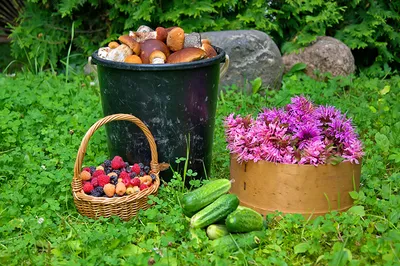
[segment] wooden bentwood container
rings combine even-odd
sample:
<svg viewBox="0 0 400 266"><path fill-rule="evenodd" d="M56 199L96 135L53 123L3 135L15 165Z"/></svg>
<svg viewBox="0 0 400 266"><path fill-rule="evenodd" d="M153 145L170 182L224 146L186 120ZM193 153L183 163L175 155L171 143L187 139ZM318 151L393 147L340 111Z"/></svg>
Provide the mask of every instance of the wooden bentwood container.
<svg viewBox="0 0 400 266"><path fill-rule="evenodd" d="M270 213L279 211L285 214L294 213L301 214L306 218L312 215L317 216L323 215L333 210L344 211L348 209L354 204L348 192L359 190L360 183L361 164L353 164L349 162L343 162L337 165L333 165L329 164L316 166L310 165L286 164L277 164L264 161L260 161L256 163L250 162L239 164L235 156L231 156L230 175L231 179L235 181L232 184L231 193L235 193L239 197L241 205L249 207L264 215Z"/></svg>

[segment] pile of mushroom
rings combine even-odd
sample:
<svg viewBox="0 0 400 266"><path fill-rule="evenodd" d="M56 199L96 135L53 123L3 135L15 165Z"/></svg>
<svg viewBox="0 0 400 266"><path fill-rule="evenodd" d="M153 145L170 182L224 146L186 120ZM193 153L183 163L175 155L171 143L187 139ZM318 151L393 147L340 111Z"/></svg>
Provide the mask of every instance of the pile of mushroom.
<svg viewBox="0 0 400 266"><path fill-rule="evenodd" d="M178 27L174 27L168 28L158 27L154 30L147 26L140 26L136 32L131 31L128 35L123 35L118 38L119 42L113 41L108 44L108 47L103 47L98 50L98 56L104 59L119 62L123 62L133 64L154 64L177 63L191 62L203 59L211 58L217 55L217 54L208 39L201 39L200 33L194 33L186 34L182 28Z"/></svg>

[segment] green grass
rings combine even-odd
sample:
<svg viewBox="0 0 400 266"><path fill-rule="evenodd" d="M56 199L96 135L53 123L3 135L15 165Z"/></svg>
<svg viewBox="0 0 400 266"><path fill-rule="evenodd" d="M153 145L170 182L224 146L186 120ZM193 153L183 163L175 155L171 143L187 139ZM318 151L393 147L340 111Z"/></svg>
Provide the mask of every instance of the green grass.
<svg viewBox="0 0 400 266"><path fill-rule="evenodd" d="M352 118L365 145L366 154L363 162L361 191L352 193L356 206L346 213L332 213L314 220L306 220L300 215L289 215L277 221L268 216L268 228L265 232L265 238L256 249L234 253L213 254L204 230L189 230L188 219L183 216L178 201L182 186L182 178L179 174L169 185L160 189L158 197L150 200L157 203L154 208L140 212L138 218L125 223L116 218L92 220L78 214L74 206L70 185L75 157L81 140L87 129L102 116L98 87L90 85L91 77L72 76L67 84L63 75L18 73L15 77L0 76L0 265L147 265L149 260L161 265L389 265L400 265L400 195L400 148L400 76L393 76L389 79L373 79L362 76L346 78L328 78L325 82L313 80L303 75L285 76L281 91L262 90L263 94L244 95L234 86L221 96L217 112L212 178L229 178L229 158L223 133L222 120L228 113L255 114L263 107L281 106L287 103L293 95L303 94L309 96L316 103L334 105L344 111ZM108 157L105 132L102 128L91 138L84 163L96 165ZM195 187L200 182L192 182Z"/></svg>

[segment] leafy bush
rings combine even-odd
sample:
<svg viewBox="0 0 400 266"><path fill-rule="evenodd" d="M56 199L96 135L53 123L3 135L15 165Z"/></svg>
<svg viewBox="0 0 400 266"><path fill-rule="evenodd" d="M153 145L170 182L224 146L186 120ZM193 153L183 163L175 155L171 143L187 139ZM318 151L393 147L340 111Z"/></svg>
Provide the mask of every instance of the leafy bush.
<svg viewBox="0 0 400 266"><path fill-rule="evenodd" d="M73 41L74 50L87 56L97 48L116 38L120 34L144 24L154 27L161 25L165 27L176 25L183 27L187 32L238 29L258 29L271 35L284 52L291 52L314 41L318 35L327 35L336 37L343 41L355 52L356 60L360 66L368 66L375 62L379 65L389 63L393 65L400 65L400 32L400 2L394 1L355 0L350 1L338 0L323 1L319 0L279 0L273 1L251 0L247 1L227 0L212 1L208 0L193 1L189 0L157 1L137 0L133 1L99 0L61 0L54 1L27 0L25 12L21 14L20 25L12 31L14 57L25 58L32 69L42 69L50 66L54 68L66 55L71 33L72 22L75 22L75 37Z"/></svg>

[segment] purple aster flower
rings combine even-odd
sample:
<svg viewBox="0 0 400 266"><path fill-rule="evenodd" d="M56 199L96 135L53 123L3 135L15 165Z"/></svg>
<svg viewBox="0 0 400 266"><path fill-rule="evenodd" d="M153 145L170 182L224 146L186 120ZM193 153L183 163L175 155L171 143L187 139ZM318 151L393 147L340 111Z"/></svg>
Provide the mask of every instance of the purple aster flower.
<svg viewBox="0 0 400 266"><path fill-rule="evenodd" d="M357 139L351 139L349 143L345 143L344 147L344 151L342 155L343 158L345 158L345 161L349 161L352 163L359 164L359 160L364 154L362 150L362 142Z"/></svg>
<svg viewBox="0 0 400 266"><path fill-rule="evenodd" d="M325 164L326 160L325 145L323 141L319 140L313 142L311 142L307 144L302 153L302 157L299 162L299 164L312 164L316 166L316 165L321 164Z"/></svg>
<svg viewBox="0 0 400 266"><path fill-rule="evenodd" d="M308 143L313 142L318 140L322 140L323 136L322 135L321 129L318 127L319 123L308 123L306 124L300 124L293 137L295 139L298 141L298 148L303 149Z"/></svg>
<svg viewBox="0 0 400 266"><path fill-rule="evenodd" d="M341 112L334 107L332 106L319 106L319 107L315 109L314 116L324 124L328 123L332 121L332 119L338 119L342 117L342 116Z"/></svg>

